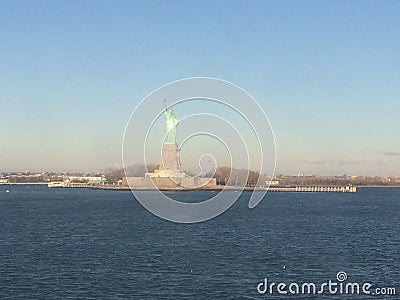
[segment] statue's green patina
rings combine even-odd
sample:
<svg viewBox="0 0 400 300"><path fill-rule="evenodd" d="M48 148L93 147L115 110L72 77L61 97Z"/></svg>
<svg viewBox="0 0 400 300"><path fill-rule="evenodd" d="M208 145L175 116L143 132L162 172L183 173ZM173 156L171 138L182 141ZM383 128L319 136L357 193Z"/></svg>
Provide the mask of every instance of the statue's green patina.
<svg viewBox="0 0 400 300"><path fill-rule="evenodd" d="M178 119L174 116L173 111L172 109L168 108L167 108L164 113L166 117L166 130L167 134L164 143L167 144L176 144L176 128L178 124Z"/></svg>

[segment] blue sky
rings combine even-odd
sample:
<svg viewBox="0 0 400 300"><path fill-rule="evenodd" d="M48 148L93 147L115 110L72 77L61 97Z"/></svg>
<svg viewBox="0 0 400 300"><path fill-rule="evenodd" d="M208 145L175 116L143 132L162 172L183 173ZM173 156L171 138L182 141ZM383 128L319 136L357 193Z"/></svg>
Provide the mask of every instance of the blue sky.
<svg viewBox="0 0 400 300"><path fill-rule="evenodd" d="M257 99L269 117L275 133L277 145L277 172L287 174L355 174L378 175L400 173L400 1L29 1L1 0L0 5L0 140L0 171L41 171L100 171L110 166L121 165L121 144L125 125L133 109L148 93L166 83L186 77L205 76L220 78L234 83L245 89Z"/></svg>

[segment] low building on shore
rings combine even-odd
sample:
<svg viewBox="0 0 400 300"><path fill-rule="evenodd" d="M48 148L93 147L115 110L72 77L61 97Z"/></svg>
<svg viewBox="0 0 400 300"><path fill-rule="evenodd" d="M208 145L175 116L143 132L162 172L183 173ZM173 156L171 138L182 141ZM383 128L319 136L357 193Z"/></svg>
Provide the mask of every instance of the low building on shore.
<svg viewBox="0 0 400 300"><path fill-rule="evenodd" d="M63 181L63 183L65 187L76 186L94 186L103 185L103 183L107 180L102 176L64 176Z"/></svg>

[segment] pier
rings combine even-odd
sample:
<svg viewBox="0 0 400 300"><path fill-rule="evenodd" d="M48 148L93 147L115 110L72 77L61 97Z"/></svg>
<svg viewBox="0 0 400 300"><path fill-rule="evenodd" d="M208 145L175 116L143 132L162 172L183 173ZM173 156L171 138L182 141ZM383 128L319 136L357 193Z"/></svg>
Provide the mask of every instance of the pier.
<svg viewBox="0 0 400 300"><path fill-rule="evenodd" d="M354 193L358 190L356 186L295 186L291 187L287 186L289 187L270 187L269 190L271 192L335 192L350 193Z"/></svg>

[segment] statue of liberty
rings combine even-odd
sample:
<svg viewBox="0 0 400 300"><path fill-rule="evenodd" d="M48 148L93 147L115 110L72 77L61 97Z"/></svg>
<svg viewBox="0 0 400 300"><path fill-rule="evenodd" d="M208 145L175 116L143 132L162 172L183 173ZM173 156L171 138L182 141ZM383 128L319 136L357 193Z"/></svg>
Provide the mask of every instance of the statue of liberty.
<svg viewBox="0 0 400 300"><path fill-rule="evenodd" d="M177 118L174 116L173 111L171 108L167 108L166 106L164 113L166 117L166 130L167 134L164 143L167 144L176 144L176 126L177 126L179 122ZM166 102L164 99L164 103Z"/></svg>

